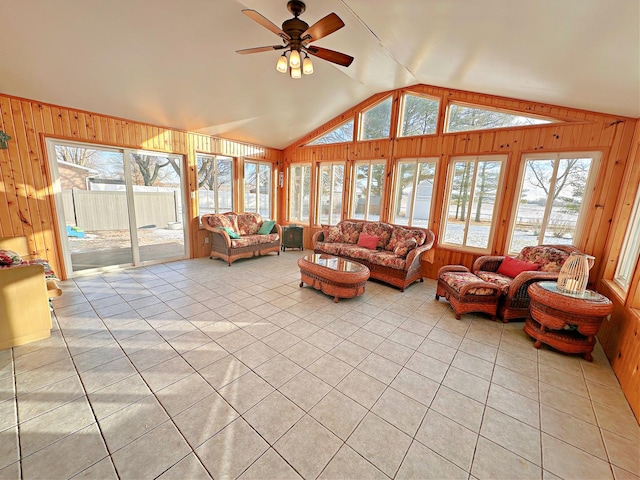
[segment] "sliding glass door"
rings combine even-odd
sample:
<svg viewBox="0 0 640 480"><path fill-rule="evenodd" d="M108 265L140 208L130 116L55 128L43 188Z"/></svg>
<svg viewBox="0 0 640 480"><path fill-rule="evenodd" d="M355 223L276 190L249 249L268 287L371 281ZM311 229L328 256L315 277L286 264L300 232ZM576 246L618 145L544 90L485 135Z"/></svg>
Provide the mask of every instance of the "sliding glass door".
<svg viewBox="0 0 640 480"><path fill-rule="evenodd" d="M186 223L184 219L183 160L181 156L71 143L48 139L47 143L53 181L57 213L62 230L62 243L67 271L71 275L78 272L115 266L136 265L186 258Z"/></svg>

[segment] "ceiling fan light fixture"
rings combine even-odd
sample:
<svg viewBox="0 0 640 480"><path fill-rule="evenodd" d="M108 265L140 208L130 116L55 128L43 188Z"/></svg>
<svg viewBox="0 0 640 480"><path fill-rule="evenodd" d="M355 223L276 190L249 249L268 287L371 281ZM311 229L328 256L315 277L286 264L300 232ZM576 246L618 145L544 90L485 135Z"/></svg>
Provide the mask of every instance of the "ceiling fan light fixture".
<svg viewBox="0 0 640 480"><path fill-rule="evenodd" d="M285 53L283 53L279 58L277 62L276 69L278 72L282 73L286 73L288 69L288 61Z"/></svg>
<svg viewBox="0 0 640 480"><path fill-rule="evenodd" d="M300 68L291 68L290 71L291 78L296 79L297 79L301 78L302 74L302 73Z"/></svg>
<svg viewBox="0 0 640 480"><path fill-rule="evenodd" d="M310 75L314 73L313 65L311 60L305 52L305 57L302 64L302 70L305 75Z"/></svg>
<svg viewBox="0 0 640 480"><path fill-rule="evenodd" d="M295 49L292 49L291 52L289 59L289 66L293 69L299 69L301 65L301 60L299 51Z"/></svg>

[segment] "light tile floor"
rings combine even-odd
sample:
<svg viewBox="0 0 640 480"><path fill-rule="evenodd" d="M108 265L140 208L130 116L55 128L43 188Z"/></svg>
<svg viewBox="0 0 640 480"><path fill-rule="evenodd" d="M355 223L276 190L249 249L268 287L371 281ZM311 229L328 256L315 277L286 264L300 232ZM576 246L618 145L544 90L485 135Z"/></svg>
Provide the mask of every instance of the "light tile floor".
<svg viewBox="0 0 640 480"><path fill-rule="evenodd" d="M301 252L287 252L282 255L239 261L229 267L220 260L196 259L63 281L64 295L55 300L55 328L50 339L0 352L0 478L284 478L382 479L387 478L546 478L638 479L640 475L640 430L599 345L591 363L544 348L536 350L519 323L502 324L471 313L456 321L446 301L434 299L435 281L427 280L404 291L370 281L363 296L334 303L331 298L308 287L300 288L296 261Z"/></svg>

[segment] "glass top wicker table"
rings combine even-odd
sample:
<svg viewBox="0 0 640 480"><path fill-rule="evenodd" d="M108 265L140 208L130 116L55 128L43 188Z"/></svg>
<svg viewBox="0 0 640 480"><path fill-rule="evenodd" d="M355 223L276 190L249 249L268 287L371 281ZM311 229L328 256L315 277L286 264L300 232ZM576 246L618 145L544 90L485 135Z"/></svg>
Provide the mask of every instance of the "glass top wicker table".
<svg viewBox="0 0 640 480"><path fill-rule="evenodd" d="M298 265L300 269L301 277L300 288L306 283L328 295L334 296L334 302L338 302L338 298L353 298L364 293L366 283L370 275L369 269L364 265L335 256L315 253L298 258Z"/></svg>
<svg viewBox="0 0 640 480"><path fill-rule="evenodd" d="M557 282L546 281L534 283L528 287L528 292L531 299L530 306L530 316L525 320L524 331L535 340L534 347L540 349L542 342L564 353L582 353L586 361L592 361L592 352L596 342L595 337L602 322L613 310L613 304L608 298L596 292L588 290L581 294L574 294L561 291L557 287Z"/></svg>

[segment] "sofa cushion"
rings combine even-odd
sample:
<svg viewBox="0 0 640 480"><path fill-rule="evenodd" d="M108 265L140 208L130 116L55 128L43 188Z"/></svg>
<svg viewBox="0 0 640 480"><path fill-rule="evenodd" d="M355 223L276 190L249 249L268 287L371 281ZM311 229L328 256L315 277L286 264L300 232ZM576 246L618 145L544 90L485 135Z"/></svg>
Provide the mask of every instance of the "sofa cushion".
<svg viewBox="0 0 640 480"><path fill-rule="evenodd" d="M370 251L371 255L368 259L369 262L373 264L392 268L400 270L404 270L406 263L406 259L398 256L391 252L384 250L380 251Z"/></svg>
<svg viewBox="0 0 640 480"><path fill-rule="evenodd" d="M559 272L562 266L568 257L569 254L561 250L547 246L529 246L522 249L517 258L524 261L539 264L540 266L539 270L547 272Z"/></svg>
<svg viewBox="0 0 640 480"><path fill-rule="evenodd" d="M265 235L270 234L272 230L276 223L274 220L266 220L268 221L264 221L262 225L259 229L257 233L261 235Z"/></svg>
<svg viewBox="0 0 640 480"><path fill-rule="evenodd" d="M440 277L444 282L457 292L459 292L462 287L470 283L479 281L481 279L477 276L470 272L445 272ZM495 293L494 289L481 287L479 288L471 288L465 293L468 295L477 295L481 296L488 295L494 295Z"/></svg>
<svg viewBox="0 0 640 480"><path fill-rule="evenodd" d="M538 264L525 261L512 257L507 256L503 260L498 268L497 273L513 278L519 274L525 271L535 271L539 269L540 265Z"/></svg>
<svg viewBox="0 0 640 480"><path fill-rule="evenodd" d="M340 229L342 233L342 242L346 243L355 244L357 243L360 234L362 230L363 225L361 222L343 221L339 223Z"/></svg>
<svg viewBox="0 0 640 480"><path fill-rule="evenodd" d="M321 242L317 242L315 245L315 250L325 253L338 256L340 255L345 245L341 243Z"/></svg>
<svg viewBox="0 0 640 480"><path fill-rule="evenodd" d="M362 229L362 233L365 233L369 235L379 236L380 238L378 243L377 248L381 249L385 249L390 240L393 229L392 225L382 222L365 222Z"/></svg>
<svg viewBox="0 0 640 480"><path fill-rule="evenodd" d="M238 233L242 236L247 235L253 235L257 234L259 229L263 222L261 215L257 213L249 212L244 213L237 214L237 229Z"/></svg>
<svg viewBox="0 0 640 480"><path fill-rule="evenodd" d="M426 233L421 230L399 227L395 226L393 229L391 237L385 249L392 252L398 245L403 243L410 238L414 238L418 246L423 244L426 238Z"/></svg>
<svg viewBox="0 0 640 480"><path fill-rule="evenodd" d="M375 235L370 235L366 233L361 232L358 239L357 245L371 250L375 250L376 249L380 239L380 237Z"/></svg>
<svg viewBox="0 0 640 480"><path fill-rule="evenodd" d="M404 242L398 243L394 250L394 254L402 257L406 257L409 252L417 247L417 240L414 238L408 238Z"/></svg>
<svg viewBox="0 0 640 480"><path fill-rule="evenodd" d="M476 276L484 281L495 284L500 289L503 294L507 294L510 286L513 279L509 277L496 273L498 272L480 271L475 272Z"/></svg>
<svg viewBox="0 0 640 480"><path fill-rule="evenodd" d="M324 240L325 243L342 243L342 234L339 226L322 225Z"/></svg>
<svg viewBox="0 0 640 480"><path fill-rule="evenodd" d="M236 232L238 231L235 227L234 218L226 214L213 214L209 216L206 219L209 226L215 228L222 228L220 229L228 228Z"/></svg>
<svg viewBox="0 0 640 480"><path fill-rule="evenodd" d="M238 239L231 239L231 247L234 248L247 247L256 245L270 243L279 241L278 234L274 233L275 234L261 235L251 235L243 236Z"/></svg>
<svg viewBox="0 0 640 480"><path fill-rule="evenodd" d="M21 264L22 260L20 255L15 252L11 250L0 250L0 265L7 266L13 266Z"/></svg>

